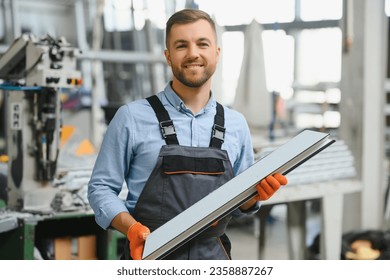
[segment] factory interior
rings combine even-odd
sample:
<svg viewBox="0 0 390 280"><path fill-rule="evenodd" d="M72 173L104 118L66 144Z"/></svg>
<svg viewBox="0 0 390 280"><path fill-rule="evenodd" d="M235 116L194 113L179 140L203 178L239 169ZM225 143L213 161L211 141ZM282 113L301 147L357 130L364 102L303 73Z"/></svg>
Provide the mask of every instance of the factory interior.
<svg viewBox="0 0 390 280"><path fill-rule="evenodd" d="M119 107L130 102L159 93L171 79L171 72L164 57L165 41L165 24L171 14L185 8L202 9L214 18L221 53L217 69L212 79L212 92L218 102L243 114L251 131L255 160L260 160L304 130L312 130L326 134L336 142L285 175L289 182L272 197L264 202L257 213L238 219L232 219L226 231L232 243L232 258L244 260L373 260L390 259L390 184L389 180L390 132L390 86L389 33L390 0L382 0L90 0L0 0L0 260L119 260L127 237L112 228L105 230L98 226L87 198L88 183L107 127ZM127 190L125 184L120 195L125 200Z"/></svg>

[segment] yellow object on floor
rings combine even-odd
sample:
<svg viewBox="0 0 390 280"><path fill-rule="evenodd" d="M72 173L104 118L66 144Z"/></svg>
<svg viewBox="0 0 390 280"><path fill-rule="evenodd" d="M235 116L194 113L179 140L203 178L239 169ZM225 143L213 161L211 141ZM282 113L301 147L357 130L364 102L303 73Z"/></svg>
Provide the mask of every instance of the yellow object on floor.
<svg viewBox="0 0 390 280"><path fill-rule="evenodd" d="M91 155L95 154L95 149L91 142L87 139L84 139L80 144L75 153L78 156L87 155Z"/></svg>
<svg viewBox="0 0 390 280"><path fill-rule="evenodd" d="M60 147L64 147L63 146L70 138L74 133L76 127L68 125L63 125L61 129L61 134Z"/></svg>
<svg viewBox="0 0 390 280"><path fill-rule="evenodd" d="M372 248L372 244L370 241L366 240L356 240L351 244L351 248L353 252L348 251L346 254L346 258L348 259L355 260L374 260L379 258L381 253L379 250L375 249Z"/></svg>
<svg viewBox="0 0 390 280"><path fill-rule="evenodd" d="M0 162L3 163L7 163L9 158L8 157L8 156L4 154L5 155L0 155Z"/></svg>

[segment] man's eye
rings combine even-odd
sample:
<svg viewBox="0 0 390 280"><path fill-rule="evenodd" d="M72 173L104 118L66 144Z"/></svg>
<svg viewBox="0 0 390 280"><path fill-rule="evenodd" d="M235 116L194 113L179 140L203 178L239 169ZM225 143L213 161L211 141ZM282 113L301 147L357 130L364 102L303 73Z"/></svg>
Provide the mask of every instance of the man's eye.
<svg viewBox="0 0 390 280"><path fill-rule="evenodd" d="M176 48L179 49L185 48L185 45L177 45Z"/></svg>

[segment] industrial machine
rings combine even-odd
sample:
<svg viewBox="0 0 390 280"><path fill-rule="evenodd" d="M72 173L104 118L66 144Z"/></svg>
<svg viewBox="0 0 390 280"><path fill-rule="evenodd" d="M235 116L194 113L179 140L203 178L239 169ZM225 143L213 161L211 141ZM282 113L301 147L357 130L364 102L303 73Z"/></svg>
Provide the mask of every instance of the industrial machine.
<svg viewBox="0 0 390 280"><path fill-rule="evenodd" d="M61 112L60 95L61 91L77 87L82 84L81 74L77 69L76 57L80 54L80 50L70 45L65 38L55 39L48 35L43 38L38 38L29 34L24 34L13 42L9 48L0 58L0 78L3 82L0 86L3 95L6 108L6 138L8 159L7 190L7 207L17 211L22 210L42 212L50 210L50 201L58 201L58 194L59 190L53 187L52 183L55 177L60 145L61 125Z"/></svg>

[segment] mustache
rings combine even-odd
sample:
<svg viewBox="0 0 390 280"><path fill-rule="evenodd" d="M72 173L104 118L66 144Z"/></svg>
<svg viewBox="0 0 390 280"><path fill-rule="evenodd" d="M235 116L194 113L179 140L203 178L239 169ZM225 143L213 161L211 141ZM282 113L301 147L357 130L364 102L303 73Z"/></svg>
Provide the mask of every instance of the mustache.
<svg viewBox="0 0 390 280"><path fill-rule="evenodd" d="M190 65L197 65L201 66L205 65L204 61L200 60L202 59L196 58L191 58L187 59L181 64L185 66Z"/></svg>

